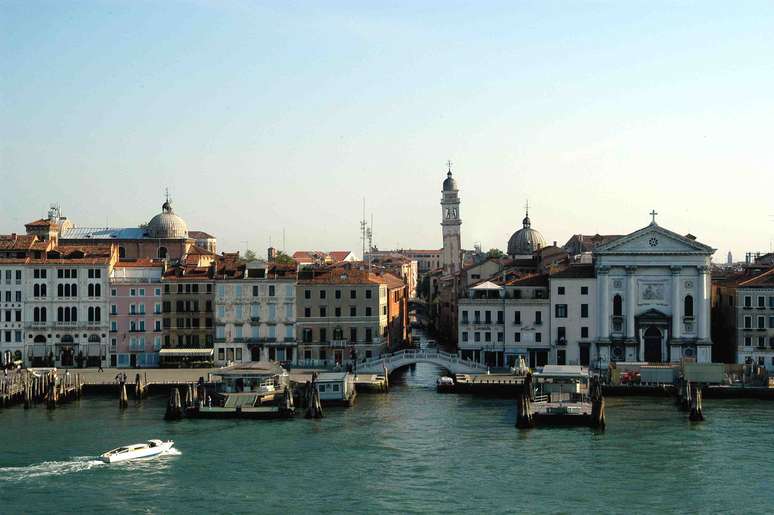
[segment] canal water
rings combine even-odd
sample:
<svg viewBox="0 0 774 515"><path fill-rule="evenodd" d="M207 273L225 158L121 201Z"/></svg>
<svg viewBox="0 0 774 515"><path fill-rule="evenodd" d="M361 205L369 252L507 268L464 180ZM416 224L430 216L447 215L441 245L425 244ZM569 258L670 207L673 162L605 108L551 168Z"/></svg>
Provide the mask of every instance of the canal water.
<svg viewBox="0 0 774 515"><path fill-rule="evenodd" d="M390 394L361 395L353 409L328 409L323 420L247 421L163 420L165 399L157 396L121 412L114 398L88 398L56 410L12 408L0 413L0 513L275 513L481 513L538 512L558 513L727 512L768 513L774 505L774 403L755 401L705 401L706 422L694 426L666 399L608 399L608 431L599 434L586 429L546 429L521 432L514 428L515 412L513 401L436 393L433 386L439 370L428 364L396 373ZM109 448L152 438L174 439L176 452L149 462L105 466L93 458Z"/></svg>

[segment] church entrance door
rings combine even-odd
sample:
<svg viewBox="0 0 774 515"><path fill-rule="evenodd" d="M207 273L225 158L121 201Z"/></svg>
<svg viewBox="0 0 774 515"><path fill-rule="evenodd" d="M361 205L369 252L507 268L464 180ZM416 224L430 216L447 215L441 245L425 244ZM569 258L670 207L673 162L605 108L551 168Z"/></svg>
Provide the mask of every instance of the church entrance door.
<svg viewBox="0 0 774 515"><path fill-rule="evenodd" d="M660 330L654 326L650 326L644 333L644 360L647 362L662 362L661 342L662 336Z"/></svg>

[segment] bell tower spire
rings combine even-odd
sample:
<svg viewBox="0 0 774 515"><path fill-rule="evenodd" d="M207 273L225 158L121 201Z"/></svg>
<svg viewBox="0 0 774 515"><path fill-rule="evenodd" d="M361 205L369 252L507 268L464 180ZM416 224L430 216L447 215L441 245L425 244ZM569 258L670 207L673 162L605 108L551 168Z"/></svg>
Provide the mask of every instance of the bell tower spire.
<svg viewBox="0 0 774 515"><path fill-rule="evenodd" d="M442 212L442 225L443 247L441 255L441 265L446 274L457 273L461 268L462 259L461 238L461 227L459 189L451 171L452 163L449 159L447 163L447 178L443 181L441 202Z"/></svg>

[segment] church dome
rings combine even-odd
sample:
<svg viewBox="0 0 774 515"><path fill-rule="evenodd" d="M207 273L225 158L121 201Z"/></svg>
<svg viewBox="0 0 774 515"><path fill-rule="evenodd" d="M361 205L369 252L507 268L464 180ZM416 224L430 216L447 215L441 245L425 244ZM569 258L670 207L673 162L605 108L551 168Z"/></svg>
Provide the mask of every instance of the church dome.
<svg viewBox="0 0 774 515"><path fill-rule="evenodd" d="M188 231L186 222L180 217L174 214L170 201L166 200L162 207L162 212L151 219L147 227L150 238L167 239L183 239L188 238Z"/></svg>
<svg viewBox="0 0 774 515"><path fill-rule="evenodd" d="M524 255L531 255L536 251L546 246L545 240L542 234L535 229L531 229L531 222L528 213L523 220L523 228L515 232L508 241L507 253L511 256Z"/></svg>
<svg viewBox="0 0 774 515"><path fill-rule="evenodd" d="M447 174L447 178L444 180L443 185L443 191L454 191L458 190L456 182L453 178L452 176L452 172L449 170Z"/></svg>

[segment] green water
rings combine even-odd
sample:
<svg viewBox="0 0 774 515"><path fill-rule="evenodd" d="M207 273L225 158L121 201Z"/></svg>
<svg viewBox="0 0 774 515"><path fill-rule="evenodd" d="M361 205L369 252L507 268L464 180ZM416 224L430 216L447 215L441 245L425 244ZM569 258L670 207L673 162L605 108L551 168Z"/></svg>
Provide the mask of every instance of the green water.
<svg viewBox="0 0 774 515"><path fill-rule="evenodd" d="M163 421L164 398L153 398L121 412L114 398L90 398L56 410L14 408L0 412L0 513L299 513L312 512L335 513L463 513L549 512L577 513L709 512L766 513L773 511L774 403L755 401L705 401L706 422L694 426L666 399L608 399L608 430L598 435L586 429L548 429L520 432L514 428L515 414L513 401L434 393L434 382L439 370L425 364L395 375L394 387L388 395L361 395L354 409L329 409L323 420L257 421ZM107 449L150 438L174 439L178 453L142 463L103 465L92 458Z"/></svg>

